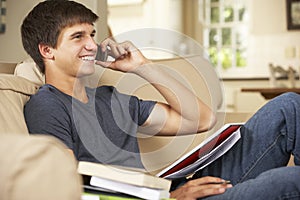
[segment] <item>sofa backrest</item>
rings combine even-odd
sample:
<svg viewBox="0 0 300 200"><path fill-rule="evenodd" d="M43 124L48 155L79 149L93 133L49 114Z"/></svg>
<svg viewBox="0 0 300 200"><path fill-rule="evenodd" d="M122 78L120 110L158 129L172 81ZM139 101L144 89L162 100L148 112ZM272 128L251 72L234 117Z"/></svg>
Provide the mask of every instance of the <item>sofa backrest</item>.
<svg viewBox="0 0 300 200"><path fill-rule="evenodd" d="M223 87L214 69L207 60L200 56L195 55L183 58L179 57L177 58L157 60L153 60L153 64L157 65L173 75L176 78L187 87L189 88L207 104L214 108L215 110L219 110L223 108ZM160 101L165 101L163 97L157 91L153 86L143 79L135 75L128 73L117 72L112 70L106 70L101 67L95 75L98 76L98 85L112 85L122 92L127 93L133 94L143 99L152 99ZM97 80L95 76L90 79Z"/></svg>
<svg viewBox="0 0 300 200"><path fill-rule="evenodd" d="M23 112L23 107L28 100L30 95L35 94L39 86L24 78L15 76L11 74L0 73L0 103L1 107L0 112L0 134L9 133L13 133L24 134L28 133L27 127L24 119ZM4 64L0 64L1 70L0 72L4 72L11 73L11 71L15 66L17 64L10 64L12 63Z"/></svg>
<svg viewBox="0 0 300 200"><path fill-rule="evenodd" d="M0 73L10 74L14 74L15 66L16 68L17 63L7 62L0 62Z"/></svg>

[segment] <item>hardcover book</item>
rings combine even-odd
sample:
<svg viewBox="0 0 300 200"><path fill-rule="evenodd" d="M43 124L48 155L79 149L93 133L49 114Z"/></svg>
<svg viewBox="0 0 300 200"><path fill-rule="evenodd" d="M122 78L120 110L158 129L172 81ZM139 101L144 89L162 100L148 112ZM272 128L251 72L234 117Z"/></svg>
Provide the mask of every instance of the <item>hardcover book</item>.
<svg viewBox="0 0 300 200"><path fill-rule="evenodd" d="M85 182L85 189L87 186L90 190L95 186L97 191L98 191L111 193L115 195L121 194L125 194L133 196L144 199L156 200L169 198L169 192L171 184L171 181L158 177L148 174L143 170L132 168L116 166L100 164L98 163L86 162L80 161L78 167L78 172L86 178L88 175L88 183Z"/></svg>
<svg viewBox="0 0 300 200"><path fill-rule="evenodd" d="M94 163L90 162L80 161L78 165L78 170L79 174L99 177L105 179L111 180L142 187L161 189L169 191L171 185L171 181L148 174L145 170L144 170L133 168L117 166L101 164L99 163Z"/></svg>

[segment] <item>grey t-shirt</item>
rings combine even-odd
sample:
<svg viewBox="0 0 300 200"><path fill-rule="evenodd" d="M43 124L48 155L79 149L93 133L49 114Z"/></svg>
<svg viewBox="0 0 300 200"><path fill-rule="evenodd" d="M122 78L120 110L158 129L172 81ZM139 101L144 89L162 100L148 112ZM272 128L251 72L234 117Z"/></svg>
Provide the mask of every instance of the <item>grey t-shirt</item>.
<svg viewBox="0 0 300 200"><path fill-rule="evenodd" d="M86 88L89 100L88 103L83 103L60 91L53 86L46 84L40 88L37 94L33 95L25 106L24 111L25 119L30 133L35 134L46 134L55 136L68 146L72 150L79 161L83 161L98 162L108 164L129 166L142 168L143 166L140 158L140 154L136 135L138 126L143 124L146 120L151 112L156 102L152 101L143 101L134 96L127 95L119 93L113 86L102 86L95 89L90 88Z"/></svg>

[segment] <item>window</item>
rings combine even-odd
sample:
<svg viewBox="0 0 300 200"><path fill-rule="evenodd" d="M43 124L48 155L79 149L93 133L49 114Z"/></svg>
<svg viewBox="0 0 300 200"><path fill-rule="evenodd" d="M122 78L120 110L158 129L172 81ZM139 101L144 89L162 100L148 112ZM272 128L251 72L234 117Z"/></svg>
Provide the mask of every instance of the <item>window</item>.
<svg viewBox="0 0 300 200"><path fill-rule="evenodd" d="M202 22L203 28L203 46L208 53L212 63L217 69L224 71L231 69L241 68L247 66L247 40L248 36L247 13L247 9L246 0L198 0L199 4L199 18Z"/></svg>

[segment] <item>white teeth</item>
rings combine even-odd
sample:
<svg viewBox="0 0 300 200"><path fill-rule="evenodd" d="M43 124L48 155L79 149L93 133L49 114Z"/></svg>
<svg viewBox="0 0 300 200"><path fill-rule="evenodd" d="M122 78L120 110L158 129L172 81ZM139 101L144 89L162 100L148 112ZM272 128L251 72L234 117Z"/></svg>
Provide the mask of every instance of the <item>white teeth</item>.
<svg viewBox="0 0 300 200"><path fill-rule="evenodd" d="M92 56L85 56L80 58L83 60L86 61L93 61L94 59L94 57Z"/></svg>

